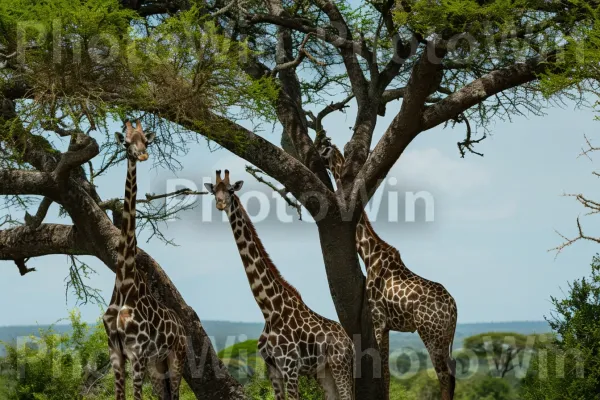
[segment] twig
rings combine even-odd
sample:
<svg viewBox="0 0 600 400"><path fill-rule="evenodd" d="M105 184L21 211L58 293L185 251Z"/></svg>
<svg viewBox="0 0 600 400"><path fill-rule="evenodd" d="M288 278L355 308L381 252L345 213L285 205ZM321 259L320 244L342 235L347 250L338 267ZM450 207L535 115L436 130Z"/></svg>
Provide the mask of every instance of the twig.
<svg viewBox="0 0 600 400"><path fill-rule="evenodd" d="M588 236L583 233L583 230L580 222L580 218L578 216L577 220L578 236L574 238L570 239L565 236L557 231L554 231L566 241L558 246L547 251L555 251L556 253L555 258L567 247L580 240L586 240L598 243L600 243L600 238Z"/></svg>
<svg viewBox="0 0 600 400"><path fill-rule="evenodd" d="M304 39L299 48L297 57L292 61L285 63L280 64L274 67L270 73L271 77L275 77L280 71L288 69L295 68L300 65L304 58L307 58L314 63L320 66L325 66L325 64L315 59L305 48L306 45L310 37L315 34L311 32L306 35Z"/></svg>
<svg viewBox="0 0 600 400"><path fill-rule="evenodd" d="M285 188L279 189L273 184L267 181L258 174L264 174L264 172L259 169L253 167L248 164L245 169L250 174L259 182L265 184L281 196L288 204L290 206L296 209L300 220L302 220L302 215L301 211L302 207L301 204L296 201L289 198L288 196L288 192Z"/></svg>
<svg viewBox="0 0 600 400"><path fill-rule="evenodd" d="M200 195L207 195L208 192L193 191L189 189L185 188L186 189L181 189L173 192L159 195L151 194L145 194L146 200L137 200L138 203L147 203L155 200L164 198L181 196Z"/></svg>
<svg viewBox="0 0 600 400"><path fill-rule="evenodd" d="M20 275L23 276L31 272L35 272L37 270L34 268L29 268L25 265L29 259L30 258L25 258L27 259L18 259L14 260L15 263L18 268Z"/></svg>
<svg viewBox="0 0 600 400"><path fill-rule="evenodd" d="M452 120L453 128L456 123L460 123L465 122L467 129L466 138L462 141L457 143L457 145L461 154L461 158L464 158L466 153L465 149L471 153L484 157L483 153L479 153L473 149L473 145L477 144L484 140L487 136L485 132L482 137L476 140L472 139L472 130L469 121L463 112Z"/></svg>
<svg viewBox="0 0 600 400"><path fill-rule="evenodd" d="M45 218L49 209L53 202L50 198L44 197L40 204L37 212L35 216L30 215L27 211L25 214L24 220L26 225L30 227L35 228L39 227Z"/></svg>

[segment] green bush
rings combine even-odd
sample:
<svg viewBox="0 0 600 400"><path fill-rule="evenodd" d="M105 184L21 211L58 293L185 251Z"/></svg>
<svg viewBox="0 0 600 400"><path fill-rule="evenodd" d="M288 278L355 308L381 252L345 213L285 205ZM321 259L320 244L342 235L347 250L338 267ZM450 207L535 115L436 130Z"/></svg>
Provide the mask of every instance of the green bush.
<svg viewBox="0 0 600 400"><path fill-rule="evenodd" d="M590 399L597 398L600 391L600 326L598 322L600 318L600 258L596 254L591 265L591 277L575 281L570 284L566 299L561 300L552 297L555 313L548 321L557 335L554 342L538 353L522 385L522 397L526 400Z"/></svg>
<svg viewBox="0 0 600 400"><path fill-rule="evenodd" d="M38 337L31 337L24 343L11 344L5 343L7 355L0 360L0 399L5 400L114 400L114 375L110 366L107 345L107 338L104 328L101 323L91 326L81 321L80 314L76 311L72 311L69 319L73 330L67 334L57 334L52 328L39 330ZM180 392L182 400L192 400L196 398L184 381ZM145 383L144 388L144 398L149 399L157 398L153 395L150 383ZM132 394L132 381L128 379L127 392Z"/></svg>

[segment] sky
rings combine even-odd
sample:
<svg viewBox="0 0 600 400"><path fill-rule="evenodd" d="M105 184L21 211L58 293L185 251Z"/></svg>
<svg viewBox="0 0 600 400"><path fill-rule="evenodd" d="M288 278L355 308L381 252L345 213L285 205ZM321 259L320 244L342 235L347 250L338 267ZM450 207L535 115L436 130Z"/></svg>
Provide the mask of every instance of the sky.
<svg viewBox="0 0 600 400"><path fill-rule="evenodd" d="M564 193L583 193L600 199L596 178L591 173L598 164L579 156L585 143L584 135L599 144L599 125L592 110L578 110L569 105L549 108L545 116L516 117L511 121L497 121L490 126L491 135L476 148L484 157L469 154L461 159L456 143L464 138L464 127L458 124L455 129L439 127L423 133L413 142L393 168L378 194L382 200L374 226L384 240L398 248L407 266L422 277L442 283L457 301L459 323L541 320L552 311L551 296L563 297L570 281L589 275L591 258L600 248L592 243L577 243L558 255L548 250L563 242L556 230L570 237L576 234L576 218L585 212L573 198L565 197ZM138 244L157 260L201 319L256 322L262 321L261 313L253 299L229 225L216 210L213 197L203 196L195 209L179 214L179 219L169 223L164 233L178 245L169 247L157 239L146 242L148 234L143 231ZM181 158L182 170L174 173L146 162L138 165L138 195L165 192L175 179L186 180L201 190L203 181L213 178L215 169L230 169L233 180L245 180L240 196L251 196L248 207L264 245L284 277L298 289L309 307L328 318L337 319L329 291L315 223L299 220L289 208L286 213L294 219L291 223L277 221L274 202L266 220L256 213L259 196L272 198L272 193L244 171L245 161L223 149L214 151L201 141L191 145L190 153ZM76 305L73 296L65 296L65 278L68 272L67 256L49 256L28 261L37 271L21 277L12 261L0 263L0 325L47 324L66 317ZM327 132L340 147L348 140L355 110L353 106L346 114L333 114L324 121ZM126 164L120 164L98 180L99 192L104 199L123 196ZM98 271L88 283L100 290L108 302L115 277L99 260L87 257L86 261ZM428 192L430 208L417 207L414 221L405 221L405 192ZM401 104L395 101L388 106L387 116L379 120L373 143L377 141ZM95 321L102 312L96 304L80 307L84 320ZM582 220L586 233L600 235L592 216ZM279 133L269 128L260 134L278 144ZM389 221L388 204L397 208L400 222ZM49 222L69 223L57 218L55 205ZM398 195L398 206L392 199Z"/></svg>

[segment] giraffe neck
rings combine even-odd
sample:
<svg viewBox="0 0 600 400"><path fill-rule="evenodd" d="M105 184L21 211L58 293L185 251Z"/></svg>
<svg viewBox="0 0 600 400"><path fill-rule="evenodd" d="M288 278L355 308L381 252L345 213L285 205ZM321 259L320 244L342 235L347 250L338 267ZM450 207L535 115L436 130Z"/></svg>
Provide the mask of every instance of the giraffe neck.
<svg viewBox="0 0 600 400"><path fill-rule="evenodd" d="M379 237L374 230L364 210L363 210L356 229L356 244L358 253L365 264L367 270L374 260L372 252L377 244L379 251L385 251L391 249L396 250ZM344 157L341 152L336 146L332 146L333 153L329 160L329 168L334 178L337 187L341 187L341 176L344 163Z"/></svg>
<svg viewBox="0 0 600 400"><path fill-rule="evenodd" d="M123 282L130 279L134 279L136 268L135 259L137 248L137 243L135 231L137 183L136 178L136 162L128 159L128 166L126 183L125 188L125 194L122 218L121 232L117 262L117 287L120 287Z"/></svg>
<svg viewBox="0 0 600 400"><path fill-rule="evenodd" d="M227 211L233 233L253 295L266 320L275 311L280 311L282 299L291 296L301 300L300 294L282 276L269 257L247 213L238 198L235 194L231 196L231 204Z"/></svg>

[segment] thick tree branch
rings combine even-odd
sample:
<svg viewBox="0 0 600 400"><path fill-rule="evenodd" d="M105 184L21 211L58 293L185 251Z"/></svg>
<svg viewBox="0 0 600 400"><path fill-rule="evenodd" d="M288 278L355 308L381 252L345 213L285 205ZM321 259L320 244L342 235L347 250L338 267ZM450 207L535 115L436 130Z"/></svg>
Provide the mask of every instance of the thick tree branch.
<svg viewBox="0 0 600 400"><path fill-rule="evenodd" d="M323 173L327 176L326 180L321 180L307 167L295 158L265 139L238 124L227 119L213 114L207 119L207 125L219 126L223 134L215 135L211 132L199 129L193 120L189 120L178 113L172 113L166 109L159 109L145 110L145 106L140 106L140 110L151 111L173 122L213 140L219 145L251 163L285 186L312 215L318 215L321 205L319 199L309 194L322 194L325 200L335 204L336 200L331 182L323 164Z"/></svg>
<svg viewBox="0 0 600 400"><path fill-rule="evenodd" d="M91 137L80 132L71 136L71 142L68 151L62 155L60 160L56 168L53 172L53 178L60 181L68 177L71 170L84 164L99 154L99 147L96 141Z"/></svg>
<svg viewBox="0 0 600 400"><path fill-rule="evenodd" d="M360 65L358 61L356 47L358 48L370 67L372 66L376 67L374 60L375 55L372 54L363 41L359 41L358 46L346 47L338 47L348 74L352 86L352 90L356 97L359 108L366 104L369 99L369 85ZM350 29L344 17L336 5L332 2L328 0L315 0L315 3L328 17L332 26L337 29L340 37L351 43L355 43ZM372 71L372 75L378 72Z"/></svg>
<svg viewBox="0 0 600 400"><path fill-rule="evenodd" d="M49 174L42 172L22 170L10 170L4 169L0 171L0 195L31 195L50 196L55 186Z"/></svg>
<svg viewBox="0 0 600 400"><path fill-rule="evenodd" d="M524 63L515 64L509 67L499 69L483 76L428 108L424 113L422 119L422 130L428 130L462 113L471 107L498 93L537 79L538 75L543 72L548 65L546 60L542 58L536 58Z"/></svg>
<svg viewBox="0 0 600 400"><path fill-rule="evenodd" d="M432 86L437 86L434 78L439 77L441 69L441 58L446 54L444 48L438 43L432 42L422 53L414 66L405 91L400 111L391 124L369 157L369 162L366 162L371 136L367 131L354 133L352 140L346 145L353 151L348 150L348 154L342 175L344 185L352 184L351 189L344 192L349 193L347 200L348 204L355 207L370 198L382 180L410 142L421 130L421 119L428 97L435 91ZM362 200L363 193L367 193L367 198ZM358 209L353 211L358 217Z"/></svg>
<svg viewBox="0 0 600 400"><path fill-rule="evenodd" d="M91 255L92 251L84 237L78 233L77 229L73 225L43 224L37 227L21 226L4 230L0 230L0 260L22 260L31 258L57 254L78 255Z"/></svg>

